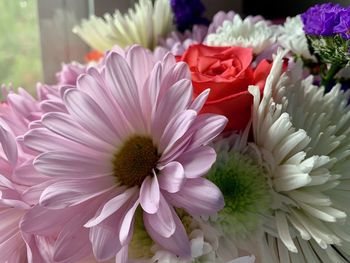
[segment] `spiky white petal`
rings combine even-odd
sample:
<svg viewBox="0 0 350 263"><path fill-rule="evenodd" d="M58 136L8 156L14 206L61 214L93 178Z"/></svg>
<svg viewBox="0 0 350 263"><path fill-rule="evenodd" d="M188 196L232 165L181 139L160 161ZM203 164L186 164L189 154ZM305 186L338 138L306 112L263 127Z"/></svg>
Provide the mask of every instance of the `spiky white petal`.
<svg viewBox="0 0 350 263"><path fill-rule="evenodd" d="M243 20L237 13L231 21L227 20L223 22L222 26L217 29L216 32L208 35L205 41L206 44L210 46L239 46L253 48L255 54L259 54L266 49L274 44L276 40L278 33L278 27L271 25L267 21L263 20L257 20L252 17L248 17Z"/></svg>
<svg viewBox="0 0 350 263"><path fill-rule="evenodd" d="M287 18L283 26L280 26L280 35L277 40L279 44L284 48L292 52L297 55L307 59L315 60L315 57L311 55L309 51L306 37L303 28L303 24L300 15L293 17L287 17Z"/></svg>
<svg viewBox="0 0 350 263"><path fill-rule="evenodd" d="M349 242L350 230L346 216L350 209L348 198L350 186L349 164L350 160L350 113L348 103L350 92L345 93L341 91L339 86L335 86L330 92L324 95L324 89L313 85L312 76L302 81L301 74L301 65L297 64L295 69L288 76L282 73L282 59L283 53L279 53L276 58L270 74L267 80L262 101L257 87L249 87L250 91L254 97L252 124L254 136L254 142L261 153L262 159L267 165L271 185L275 192L272 217L265 227L267 243L271 253L268 257L264 257L266 262L271 262L271 257L280 262L318 262L318 257L323 262L346 262L350 257Z"/></svg>
<svg viewBox="0 0 350 263"><path fill-rule="evenodd" d="M156 0L154 4L149 0L141 0L135 4L134 9L130 8L126 14L123 14L117 9L113 15L105 14L104 18L92 16L87 20L83 20L81 24L73 28L73 32L79 36L92 48L101 52L104 52L111 49L114 45L118 45L121 47L125 47L134 44L139 44L144 47L152 49L156 46L159 37L165 37L172 31L173 25L173 17L169 0Z"/></svg>

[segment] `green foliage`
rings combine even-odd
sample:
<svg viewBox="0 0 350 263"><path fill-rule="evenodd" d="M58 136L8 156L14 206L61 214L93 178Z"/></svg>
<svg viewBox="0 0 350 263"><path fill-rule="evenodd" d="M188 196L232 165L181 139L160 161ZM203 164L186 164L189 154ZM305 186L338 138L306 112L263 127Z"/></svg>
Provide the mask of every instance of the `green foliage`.
<svg viewBox="0 0 350 263"><path fill-rule="evenodd" d="M0 19L0 83L8 84L12 83L14 87L20 86L29 90L35 90L35 83L42 79L42 74L40 48L37 9L37 0L0 0L0 8L1 12Z"/></svg>
<svg viewBox="0 0 350 263"><path fill-rule="evenodd" d="M329 37L325 37L313 36L307 35L308 40L311 45L311 48L314 54L322 63L329 64L336 64L344 68L346 65L350 65L350 57L349 52L350 44L350 40L344 40L341 36L337 35Z"/></svg>

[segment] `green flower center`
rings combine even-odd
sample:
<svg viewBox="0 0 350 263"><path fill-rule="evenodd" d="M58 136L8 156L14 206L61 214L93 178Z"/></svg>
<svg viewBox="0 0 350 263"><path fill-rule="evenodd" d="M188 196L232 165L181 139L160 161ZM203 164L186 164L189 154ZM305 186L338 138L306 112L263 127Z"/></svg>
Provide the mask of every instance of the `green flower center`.
<svg viewBox="0 0 350 263"><path fill-rule="evenodd" d="M131 259L147 259L152 258L153 254L152 250L152 246L155 244L151 238L148 234L146 230L143 221L142 210L139 206L135 212L134 221L134 230L132 239L129 245L128 253Z"/></svg>
<svg viewBox="0 0 350 263"><path fill-rule="evenodd" d="M236 223L235 229L241 228L250 231L254 231L258 224L257 214L265 213L269 208L271 197L263 168L255 164L253 160L248 156L236 152L234 153L228 153L228 156L218 156L218 160L209 173L207 178L219 187L223 194L225 199L225 207L219 214L223 221L231 226ZM243 226L243 228L238 226L239 225Z"/></svg>
<svg viewBox="0 0 350 263"><path fill-rule="evenodd" d="M153 175L152 170L156 170L156 165L160 157L158 153L157 147L155 147L151 138L144 136L135 135L126 140L122 146L119 150L114 156L113 161L113 166L114 174L118 179L121 184L131 187L136 186L140 186L146 177L150 175Z"/></svg>

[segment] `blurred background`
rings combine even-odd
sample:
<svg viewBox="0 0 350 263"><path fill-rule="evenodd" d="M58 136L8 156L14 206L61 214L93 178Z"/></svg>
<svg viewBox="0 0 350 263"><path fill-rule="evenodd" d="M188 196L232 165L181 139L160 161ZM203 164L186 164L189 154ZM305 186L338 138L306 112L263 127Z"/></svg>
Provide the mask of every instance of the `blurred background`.
<svg viewBox="0 0 350 263"><path fill-rule="evenodd" d="M113 13L114 9L118 8L122 11L126 11L129 7L133 6L136 0L0 0L0 83L8 84L12 83L14 87L21 86L29 90L34 90L37 82L44 82L50 84L55 83L55 72L60 70L62 62L69 62L74 60L84 62L83 57L90 49L76 36L72 32L73 26L80 23L81 19L86 18L93 13L100 16L107 12ZM293 16L304 11L309 7L317 3L331 2L316 0L286 0L282 1L274 0L255 1L251 0L202 0L207 8L206 17L211 18L218 10L233 10L243 15L262 15L268 19L279 19L289 16ZM350 0L330 1L337 2L345 6L350 5Z"/></svg>

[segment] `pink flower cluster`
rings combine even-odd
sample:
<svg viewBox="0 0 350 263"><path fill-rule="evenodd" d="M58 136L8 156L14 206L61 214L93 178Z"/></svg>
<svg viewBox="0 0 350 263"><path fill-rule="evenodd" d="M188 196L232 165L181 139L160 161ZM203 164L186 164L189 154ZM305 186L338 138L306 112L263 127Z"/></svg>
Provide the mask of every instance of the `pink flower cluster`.
<svg viewBox="0 0 350 263"><path fill-rule="evenodd" d="M38 85L36 100L21 88L17 94L9 90L0 106L1 175L0 252L2 262L78 262L82 260L128 262L128 247L133 237L135 217L141 217L148 234L157 245L182 258L190 257L191 251L189 239L184 227L175 210L180 209L193 216L214 214L225 206L221 191L212 183L203 177L216 159L216 152L208 145L224 128L228 119L222 116L213 114L199 114L209 94L207 89L196 98L192 98L191 74L185 62L177 62L172 54L160 56L138 46L134 46L125 51L118 48L111 51L97 66L84 69L76 66L59 74L60 84L56 86Z"/></svg>

